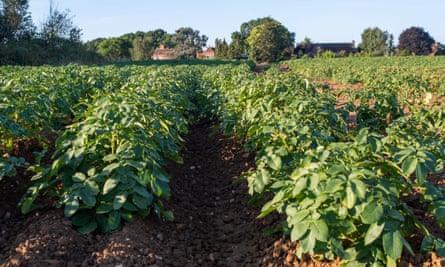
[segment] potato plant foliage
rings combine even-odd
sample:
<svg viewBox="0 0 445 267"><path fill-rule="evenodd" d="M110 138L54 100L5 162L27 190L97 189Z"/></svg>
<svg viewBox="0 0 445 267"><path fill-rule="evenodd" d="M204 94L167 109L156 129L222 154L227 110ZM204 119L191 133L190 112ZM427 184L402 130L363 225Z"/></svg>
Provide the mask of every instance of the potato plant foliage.
<svg viewBox="0 0 445 267"><path fill-rule="evenodd" d="M0 180L6 175L14 175L16 166L26 166L24 159L10 156L16 141L36 139L40 145L47 146L47 141L43 133L59 133L66 125L71 123L72 118L84 110L78 105L81 100L85 101L103 90L108 90L112 88L109 81L117 80L112 78L116 72L109 67L93 68L71 65L62 67L4 67L0 68L0 119Z"/></svg>
<svg viewBox="0 0 445 267"><path fill-rule="evenodd" d="M274 211L287 215L282 227L292 240L300 242L298 257L307 252L321 259L332 259L338 255L346 266L395 266L404 249L410 253L415 253L406 239L416 227L425 234L421 249L422 252L434 250L440 255L445 256L445 242L430 234L414 215L412 211L403 198L412 194L416 188L421 193L421 201L429 206L428 212L434 216L439 224L444 226L444 189L426 181L427 173L442 172L445 158L445 147L442 142L445 129L442 122L444 108L433 111L421 108L411 110L412 116L405 116L401 110L388 104L374 105L370 110L377 121L373 124L366 120L358 121L357 129L347 129L347 107L354 106L352 102L341 107L336 106L336 95L327 90L321 92L298 74L271 72L256 76L241 68L207 72L208 82L204 84L207 88L209 98L219 101L215 110L227 132L236 134L245 141L246 149L256 153L257 169L245 175L248 181L250 193L260 199L268 192L273 194L273 198L266 202L259 217L263 217ZM381 103L394 103L398 96L390 92L379 92ZM391 122L385 120L389 113L394 115ZM388 102L384 99L395 99Z"/></svg>
<svg viewBox="0 0 445 267"><path fill-rule="evenodd" d="M274 212L285 214L280 229L292 240L300 242L298 256L308 253L320 259L340 257L346 266L395 266L404 250L408 253L434 251L445 257L445 241L433 235L417 218L405 199L416 193L440 226L445 228L445 190L427 180L428 174L443 172L445 153L445 110L443 105L423 105L432 94L443 94L444 75L441 60L408 58L395 61L393 65L373 59L344 59L326 64L317 60L288 61L290 72L284 73L273 67L263 74L254 74L247 65L193 66L152 66L94 67L76 66L31 68L15 67L1 67L0 94L0 178L13 175L15 167L31 165L23 159L10 154L15 141L37 138L45 148L43 132L57 133L56 149L49 166L40 165L38 160L28 168L37 173L21 203L21 210L26 213L38 208L43 200L54 200L81 232L87 233L98 230L107 232L119 229L125 220L131 220L136 213L143 215L154 213L166 219L173 219L173 214L163 208L162 200L170 197L169 177L164 168L169 160L182 162L179 152L183 148L181 136L187 132L188 125L201 117L208 117L219 120L225 133L236 135L245 145L246 150L256 154L256 169L244 175L248 182L252 201L263 204L259 218ZM360 81L364 89L336 92L325 86L321 89L314 86L313 80L331 79L350 85ZM424 233L420 252L406 241L415 230ZM352 128L348 126L349 112L357 112L357 126ZM348 101L337 104L338 94L346 94ZM424 74L416 65L427 68Z"/></svg>

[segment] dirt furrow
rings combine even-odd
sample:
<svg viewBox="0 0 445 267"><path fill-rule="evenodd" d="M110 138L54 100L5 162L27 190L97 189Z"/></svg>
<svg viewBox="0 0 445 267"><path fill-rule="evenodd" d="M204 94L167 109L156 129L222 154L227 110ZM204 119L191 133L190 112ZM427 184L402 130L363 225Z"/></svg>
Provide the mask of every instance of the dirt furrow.
<svg viewBox="0 0 445 267"><path fill-rule="evenodd" d="M167 209L172 210L175 216L174 222L170 222L151 216L144 218L136 216L135 220L125 224L122 230L107 234L82 235L73 229L69 220L63 216L63 211L57 210L39 211L27 217L21 228L12 229L14 238L8 238L8 245L2 247L0 258L0 266L163 266L296 266L295 247L278 236L266 237L261 233L266 227L275 225L277 220L272 216L266 220L256 220L260 208L247 205L249 198L245 181L239 179L240 174L253 167L253 156L243 152L242 147L231 138L212 130L215 123L203 122L191 127L190 133L185 136L184 164L170 164L167 169L171 177L171 198L164 202ZM23 216L15 218L23 221Z"/></svg>

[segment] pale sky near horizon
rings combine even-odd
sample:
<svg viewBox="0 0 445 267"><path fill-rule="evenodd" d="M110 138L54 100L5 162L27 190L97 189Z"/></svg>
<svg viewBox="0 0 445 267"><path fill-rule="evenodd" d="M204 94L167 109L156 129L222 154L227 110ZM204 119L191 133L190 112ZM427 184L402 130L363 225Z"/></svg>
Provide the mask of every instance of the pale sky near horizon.
<svg viewBox="0 0 445 267"><path fill-rule="evenodd" d="M222 1L196 0L172 0L168 1L132 0L53 0L55 7L59 10L70 10L74 23L82 29L82 40L87 41L101 37L117 37L126 33L162 29L170 33L181 27L190 27L209 37L209 45L213 45L216 38L230 40L231 33L239 30L241 24L250 20L269 16L280 22L292 32L296 34L297 43L308 37L314 42L360 42L362 32L369 27L378 27L392 34L397 45L399 34L404 30L412 26L422 27L438 42L445 43L445 0L420 1L416 0L321 0L315 1L307 0L303 1L297 0L226 0ZM34 23L39 27L47 17L49 13L50 0L29 0L29 7Z"/></svg>

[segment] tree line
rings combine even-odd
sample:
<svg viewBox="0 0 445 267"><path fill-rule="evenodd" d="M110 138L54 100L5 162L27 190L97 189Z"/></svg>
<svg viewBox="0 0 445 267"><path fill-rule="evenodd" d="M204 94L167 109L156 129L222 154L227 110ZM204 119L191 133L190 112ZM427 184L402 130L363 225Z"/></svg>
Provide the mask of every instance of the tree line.
<svg viewBox="0 0 445 267"><path fill-rule="evenodd" d="M365 29L361 35L362 41L358 47L360 52L366 55L374 56L395 55L399 55L403 56L408 55L433 55L444 54L445 48L443 45L435 41L433 37L421 27L417 27L413 26L405 30L399 35L398 46L394 46L394 39L393 35L377 27Z"/></svg>
<svg viewBox="0 0 445 267"><path fill-rule="evenodd" d="M81 38L81 29L73 23L71 14L68 10L62 11L53 8L51 3L49 15L39 28L34 25L30 14L28 10L29 6L28 0L0 0L0 64L40 65L41 64L53 64L77 61L82 61L91 56L84 48Z"/></svg>
<svg viewBox="0 0 445 267"><path fill-rule="evenodd" d="M197 53L202 51L206 46L208 38L197 30L187 27L178 28L172 35L161 29L144 32L127 33L119 37L99 38L84 43L81 39L83 31L73 23L73 18L68 10L64 11L54 9L51 1L49 16L40 27L35 26L28 10L29 6L28 0L0 0L0 64L40 65L45 64L62 64L70 62L87 63L96 63L122 61L139 61L150 60L154 50L162 44L166 47L175 48L178 58L183 59L195 58ZM232 33L230 43L224 39L215 39L215 56L219 59L235 59L248 58L258 62L274 62L296 57L295 33L289 31L286 27L276 20L270 17L263 17L242 23L239 30ZM398 46L394 47L394 36L376 27L365 29L361 36L362 40L358 47L359 55L372 56L395 55L429 55L444 54L444 46L434 40L422 27L411 27L400 34ZM308 46L312 43L308 37L298 45Z"/></svg>

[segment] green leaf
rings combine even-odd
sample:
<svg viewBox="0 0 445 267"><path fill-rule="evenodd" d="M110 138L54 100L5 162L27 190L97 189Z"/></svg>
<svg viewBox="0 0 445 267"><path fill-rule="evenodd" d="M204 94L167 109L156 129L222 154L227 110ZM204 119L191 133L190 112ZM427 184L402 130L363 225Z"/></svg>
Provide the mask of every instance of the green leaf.
<svg viewBox="0 0 445 267"><path fill-rule="evenodd" d="M311 212L309 210L305 209L306 210L301 210L297 212L293 215L291 216L288 214L287 213L288 217L287 220L290 226L291 225L296 225L303 221L305 219L309 216Z"/></svg>
<svg viewBox="0 0 445 267"><path fill-rule="evenodd" d="M133 202L139 209L144 210L148 209L148 207L151 203L152 199L151 200L145 197L143 197L138 194L133 194L132 198Z"/></svg>
<svg viewBox="0 0 445 267"><path fill-rule="evenodd" d="M99 205L96 209L96 214L105 214L111 212L113 209L113 204L109 203L103 203Z"/></svg>
<svg viewBox="0 0 445 267"><path fill-rule="evenodd" d="M340 191L342 191L344 188L344 181L343 181L339 179L333 179L329 180L326 186L325 192L328 193L334 193Z"/></svg>
<svg viewBox="0 0 445 267"><path fill-rule="evenodd" d="M422 241L421 246L421 253L427 253L433 251L436 245L436 239L431 235L426 235Z"/></svg>
<svg viewBox="0 0 445 267"><path fill-rule="evenodd" d="M154 194L159 197L163 196L164 197L168 198L170 195L170 189L169 184L162 181L156 180L152 180L151 186Z"/></svg>
<svg viewBox="0 0 445 267"><path fill-rule="evenodd" d="M294 183L293 188L294 186L292 193L293 196L296 197L302 192L307 189L308 185L308 182L309 178L307 177L301 177Z"/></svg>
<svg viewBox="0 0 445 267"><path fill-rule="evenodd" d="M328 227L325 221L320 219L321 220L315 220L311 225L311 232L317 240L324 241L326 242L327 241L329 236L329 232Z"/></svg>
<svg viewBox="0 0 445 267"><path fill-rule="evenodd" d="M342 259L345 260L349 259L349 256L344 249L342 242L342 241L337 239L331 238L329 242L330 242L333 252Z"/></svg>
<svg viewBox="0 0 445 267"><path fill-rule="evenodd" d="M427 176L428 172L427 166L424 164L420 164L416 166L416 177L418 185L422 186L424 183Z"/></svg>
<svg viewBox="0 0 445 267"><path fill-rule="evenodd" d="M93 220L88 223L76 229L80 232L84 234L88 234L92 232L97 229L98 226L96 221L94 220Z"/></svg>
<svg viewBox="0 0 445 267"><path fill-rule="evenodd" d="M64 213L66 217L70 217L76 213L79 208L79 200L75 197L71 195L70 196L65 204Z"/></svg>
<svg viewBox="0 0 445 267"><path fill-rule="evenodd" d="M125 194L119 194L115 196L113 203L113 208L114 210L118 210L123 206L127 199L127 195Z"/></svg>
<svg viewBox="0 0 445 267"><path fill-rule="evenodd" d="M121 224L120 223L121 216L119 211L113 210L108 216L107 222L108 226L111 231L115 230L119 228Z"/></svg>
<svg viewBox="0 0 445 267"><path fill-rule="evenodd" d="M72 177L73 181L76 182L84 182L82 181L86 180L86 178L85 174L84 174L80 172L76 172Z"/></svg>
<svg viewBox="0 0 445 267"><path fill-rule="evenodd" d="M437 221L441 227L444 227L445 225L445 207L443 201L436 201L438 202L434 203L434 214L436 218Z"/></svg>
<svg viewBox="0 0 445 267"><path fill-rule="evenodd" d="M138 209L135 205L128 201L127 201L123 204L122 208L129 211L137 211Z"/></svg>
<svg viewBox="0 0 445 267"><path fill-rule="evenodd" d="M334 165L329 168L327 172L330 176L335 176L340 173L344 173L345 171L345 167L342 165L340 164L336 164L338 165Z"/></svg>
<svg viewBox="0 0 445 267"><path fill-rule="evenodd" d="M439 257L445 257L445 243L442 239L438 238L436 240L436 251Z"/></svg>
<svg viewBox="0 0 445 267"><path fill-rule="evenodd" d="M352 185L348 185L345 192L346 196L345 200L346 206L348 209L352 209L355 205L357 197L351 186Z"/></svg>
<svg viewBox="0 0 445 267"><path fill-rule="evenodd" d="M146 164L143 162L136 161L132 160L127 160L125 163L125 164L133 167L139 170L141 170L145 168Z"/></svg>
<svg viewBox="0 0 445 267"><path fill-rule="evenodd" d="M36 200L32 197L26 197L25 199L24 197L23 203L21 205L21 211L23 214L27 214L36 209L40 207L40 206L34 204L34 200Z"/></svg>
<svg viewBox="0 0 445 267"><path fill-rule="evenodd" d="M90 207L94 207L96 203L96 196L92 194L91 195L91 191L84 187L79 190L79 195L82 200L82 202L86 205Z"/></svg>
<svg viewBox="0 0 445 267"><path fill-rule="evenodd" d="M170 222L174 220L174 216L172 211L162 211L161 213L164 218L168 221L170 221Z"/></svg>
<svg viewBox="0 0 445 267"><path fill-rule="evenodd" d="M104 158L103 156L103 161L108 162L110 162L116 160L118 158L117 155L118 154L110 154L106 155Z"/></svg>
<svg viewBox="0 0 445 267"><path fill-rule="evenodd" d="M139 185L136 185L131 189L135 190L133 191L144 197L149 197L150 195L150 193L148 192L147 188L144 187Z"/></svg>
<svg viewBox="0 0 445 267"><path fill-rule="evenodd" d="M112 191L119 183L121 181L118 178L114 177L109 177L105 182L103 189L103 194L105 195Z"/></svg>
<svg viewBox="0 0 445 267"><path fill-rule="evenodd" d="M374 201L371 201L366 205L361 214L362 222L366 224L373 224L379 221L379 220L383 215L384 211L383 206Z"/></svg>
<svg viewBox="0 0 445 267"><path fill-rule="evenodd" d="M408 156L402 163L402 168L403 172L406 176L410 176L416 169L418 162L417 158L412 156Z"/></svg>
<svg viewBox="0 0 445 267"><path fill-rule="evenodd" d="M351 179L350 181L351 187L353 191L359 198L364 199L366 196L367 190L367 186L362 180L356 179Z"/></svg>
<svg viewBox="0 0 445 267"><path fill-rule="evenodd" d="M291 241L295 241L300 240L300 238L306 234L309 228L310 224L309 222L305 221L304 221L297 224L293 225L290 235Z"/></svg>
<svg viewBox="0 0 445 267"><path fill-rule="evenodd" d="M314 254L314 250L316 243L317 242L315 237L312 233L312 231L311 230L307 236L306 234L306 237L300 240L301 248L302 246L303 251L307 252L311 254Z"/></svg>
<svg viewBox="0 0 445 267"><path fill-rule="evenodd" d="M266 157L267 165L268 163L269 167L276 171L280 170L282 166L282 161L281 157L275 154L269 153Z"/></svg>
<svg viewBox="0 0 445 267"><path fill-rule="evenodd" d="M379 238L384 228L385 224L379 225L376 223L374 223L370 225L364 239L365 245L366 246L372 243L378 238Z"/></svg>
<svg viewBox="0 0 445 267"><path fill-rule="evenodd" d="M399 259L401 256L403 248L403 238L399 230L397 230L393 232L384 232L382 236L383 246L385 252L389 257L395 261Z"/></svg>
<svg viewBox="0 0 445 267"><path fill-rule="evenodd" d="M121 218L125 220L126 221L132 221L134 217L132 213L130 212L125 211L121 211Z"/></svg>
<svg viewBox="0 0 445 267"><path fill-rule="evenodd" d="M102 175L107 175L109 174L114 170L120 166L120 163L114 163L107 165L102 171Z"/></svg>
<svg viewBox="0 0 445 267"><path fill-rule="evenodd" d="M90 212L83 210L84 211L80 211L73 216L71 218L72 224L76 226L80 226L88 224L90 221L94 220L94 218Z"/></svg>

